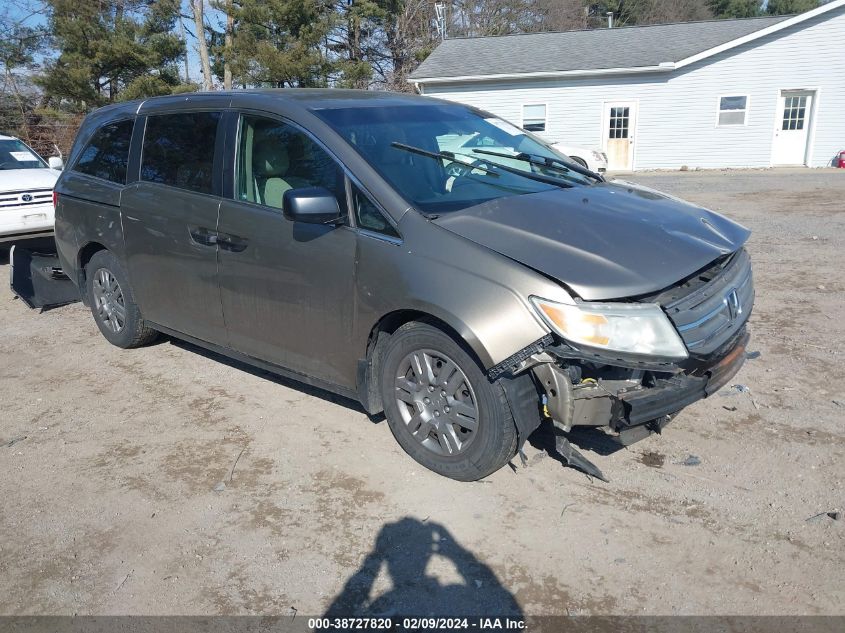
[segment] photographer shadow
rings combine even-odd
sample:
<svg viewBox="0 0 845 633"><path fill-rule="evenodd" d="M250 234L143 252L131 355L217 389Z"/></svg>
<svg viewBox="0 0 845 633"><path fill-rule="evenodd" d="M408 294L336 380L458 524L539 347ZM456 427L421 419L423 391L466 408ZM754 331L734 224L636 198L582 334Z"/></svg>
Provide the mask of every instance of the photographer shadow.
<svg viewBox="0 0 845 633"><path fill-rule="evenodd" d="M384 525L376 539L373 549L323 614L324 618L351 617L388 617L403 616L444 617L473 616L522 618L522 612L514 596L501 584L493 571L457 542L443 525L406 517L394 523ZM443 557L452 563L460 578L460 582L442 584L438 578L426 574L426 569L431 559L436 556ZM383 568L391 580L391 589L377 596L372 595L376 581Z"/></svg>

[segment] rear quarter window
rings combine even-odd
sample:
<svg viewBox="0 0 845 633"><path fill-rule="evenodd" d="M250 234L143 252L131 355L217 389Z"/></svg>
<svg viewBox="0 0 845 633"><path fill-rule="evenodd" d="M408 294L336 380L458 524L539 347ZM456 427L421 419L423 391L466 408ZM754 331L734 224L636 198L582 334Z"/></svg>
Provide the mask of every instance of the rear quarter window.
<svg viewBox="0 0 845 633"><path fill-rule="evenodd" d="M126 180L129 150L134 124L134 118L105 125L96 131L81 153L72 171L120 184L125 184Z"/></svg>
<svg viewBox="0 0 845 633"><path fill-rule="evenodd" d="M190 112L147 116L142 154L141 180L164 184L195 192L213 194L213 161L218 125L222 115L220 112Z"/></svg>

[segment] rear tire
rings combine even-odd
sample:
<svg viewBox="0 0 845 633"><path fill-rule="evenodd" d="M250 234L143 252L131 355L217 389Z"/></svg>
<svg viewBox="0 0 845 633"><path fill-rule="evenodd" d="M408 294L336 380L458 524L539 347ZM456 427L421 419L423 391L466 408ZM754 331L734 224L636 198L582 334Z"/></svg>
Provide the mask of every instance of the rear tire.
<svg viewBox="0 0 845 633"><path fill-rule="evenodd" d="M499 384L491 382L467 350L443 331L427 323L411 322L399 328L387 344L382 365L381 387L385 413L390 429L400 446L415 460L436 473L460 481L476 481L494 472L506 464L515 453L517 438L516 430L504 392Z"/></svg>
<svg viewBox="0 0 845 633"><path fill-rule="evenodd" d="M95 321L103 336L112 344L125 349L139 347L150 343L158 337L158 332L147 326L142 317L129 284L128 277L118 259L109 251L104 250L96 252L86 266L86 290L88 301Z"/></svg>

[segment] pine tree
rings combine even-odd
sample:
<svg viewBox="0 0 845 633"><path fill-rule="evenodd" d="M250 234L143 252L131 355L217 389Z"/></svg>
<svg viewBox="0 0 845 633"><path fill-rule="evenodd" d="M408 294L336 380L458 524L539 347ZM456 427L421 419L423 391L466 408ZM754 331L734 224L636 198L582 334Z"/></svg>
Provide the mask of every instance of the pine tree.
<svg viewBox="0 0 845 633"><path fill-rule="evenodd" d="M118 100L170 93L180 85L177 62L184 52L183 44L173 31L179 8L179 0L159 0L155 2L140 0L49 0L49 25L58 54L55 60L47 64L43 75L38 81L49 99L70 104L81 111Z"/></svg>
<svg viewBox="0 0 845 633"><path fill-rule="evenodd" d="M769 0L766 8L766 12L772 15L785 15L802 13L820 6L820 0Z"/></svg>
<svg viewBox="0 0 845 633"><path fill-rule="evenodd" d="M338 62L328 57L327 39L336 23L332 0L241 0L232 7L234 27L229 48L231 52L230 67L235 85L277 87L316 87L327 86L329 77L338 71ZM217 59L215 66L221 73L224 69L223 60ZM215 47L219 54L220 49L226 49L225 45Z"/></svg>

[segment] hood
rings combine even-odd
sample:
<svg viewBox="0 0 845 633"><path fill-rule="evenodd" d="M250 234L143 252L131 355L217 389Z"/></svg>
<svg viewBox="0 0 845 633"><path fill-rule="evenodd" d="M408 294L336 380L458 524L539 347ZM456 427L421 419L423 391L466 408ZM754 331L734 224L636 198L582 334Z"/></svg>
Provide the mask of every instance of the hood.
<svg viewBox="0 0 845 633"><path fill-rule="evenodd" d="M38 168L36 169L24 169L0 170L0 192L7 191L19 191L29 189L53 189L55 183L61 172L46 168Z"/></svg>
<svg viewBox="0 0 845 633"><path fill-rule="evenodd" d="M619 181L496 199L461 211L441 215L434 223L465 238L489 248L558 280L587 300L615 299L651 293L665 288L704 267L715 259L738 249L751 234L748 229L718 214L644 187Z"/></svg>

